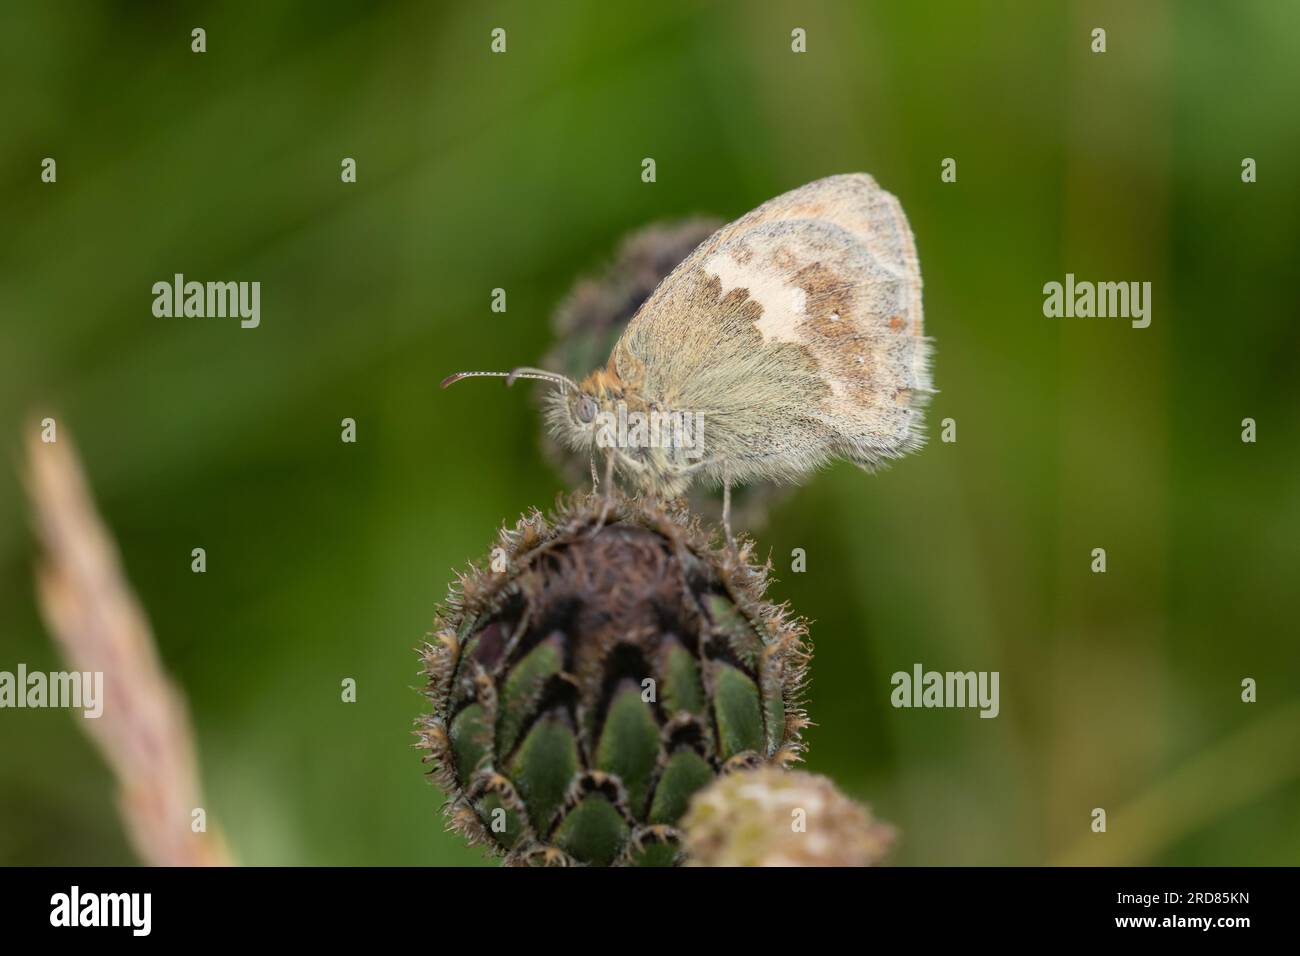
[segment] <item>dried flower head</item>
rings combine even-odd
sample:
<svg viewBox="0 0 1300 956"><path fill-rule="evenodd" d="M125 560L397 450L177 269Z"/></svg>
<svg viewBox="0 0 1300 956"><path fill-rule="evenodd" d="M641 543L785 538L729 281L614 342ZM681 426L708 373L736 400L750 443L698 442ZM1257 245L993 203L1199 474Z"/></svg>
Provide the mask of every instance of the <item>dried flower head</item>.
<svg viewBox="0 0 1300 956"><path fill-rule="evenodd" d="M717 549L688 514L638 500L615 499L602 527L600 497L580 495L561 503L551 517L534 511L503 532L487 562L460 575L421 654L432 712L420 718L418 736L437 783L447 791L450 822L473 843L485 843L513 863L666 865L681 861L678 821L693 794L722 773L768 764L783 765L800 758L799 732L807 724L800 702L808 653L803 622L764 599L768 568L750 560L751 544Z"/></svg>
<svg viewBox="0 0 1300 956"><path fill-rule="evenodd" d="M878 864L893 846L896 834L892 827L873 818L869 809L842 794L827 777L801 772L792 772L769 767L733 774L719 780L695 796L683 821L688 858L693 865L722 866L868 866Z"/></svg>

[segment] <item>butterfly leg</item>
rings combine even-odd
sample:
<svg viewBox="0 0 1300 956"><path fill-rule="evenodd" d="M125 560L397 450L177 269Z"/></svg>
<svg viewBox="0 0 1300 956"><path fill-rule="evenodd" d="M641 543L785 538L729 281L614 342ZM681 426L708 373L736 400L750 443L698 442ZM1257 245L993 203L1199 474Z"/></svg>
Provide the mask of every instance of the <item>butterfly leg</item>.
<svg viewBox="0 0 1300 956"><path fill-rule="evenodd" d="M604 490L602 498L602 506L600 516L591 532L593 538L603 527L607 521L612 502L612 495L614 490L613 479L614 455L612 451L606 456L606 466L604 480ZM593 472L594 470L594 458L593 460Z"/></svg>
<svg viewBox="0 0 1300 956"><path fill-rule="evenodd" d="M730 519L731 497L731 485L729 473L724 476L723 485L723 502L722 517L727 543L732 550L736 550L736 545L731 526Z"/></svg>

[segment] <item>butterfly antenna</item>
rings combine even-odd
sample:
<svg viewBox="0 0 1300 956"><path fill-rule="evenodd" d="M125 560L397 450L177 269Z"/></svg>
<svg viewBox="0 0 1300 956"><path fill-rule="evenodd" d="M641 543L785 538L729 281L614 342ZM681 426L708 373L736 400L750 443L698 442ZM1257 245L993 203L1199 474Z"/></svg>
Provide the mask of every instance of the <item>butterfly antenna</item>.
<svg viewBox="0 0 1300 956"><path fill-rule="evenodd" d="M442 381L441 387L446 388L460 380L473 377L501 377L506 379L507 386L512 385L516 379L524 378L548 381L558 385L563 389L571 387L576 391L578 387L576 382L565 376L540 369L520 367L507 372L485 371L468 371L455 373Z"/></svg>
<svg viewBox="0 0 1300 956"><path fill-rule="evenodd" d="M552 372L542 369L527 367L517 367L511 371L507 378L507 385L511 385L518 378L529 378L550 381L559 385L562 389L571 388L577 392L578 386L575 381L561 374Z"/></svg>

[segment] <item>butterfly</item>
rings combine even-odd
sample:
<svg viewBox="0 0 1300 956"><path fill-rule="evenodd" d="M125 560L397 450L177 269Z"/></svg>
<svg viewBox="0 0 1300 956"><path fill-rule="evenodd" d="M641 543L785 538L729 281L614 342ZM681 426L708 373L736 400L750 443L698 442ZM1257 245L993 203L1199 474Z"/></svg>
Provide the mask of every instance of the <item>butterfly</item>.
<svg viewBox="0 0 1300 956"><path fill-rule="evenodd" d="M605 365L579 381L541 369L522 367L509 372L461 372L442 383L484 375L547 380L558 388L547 400L546 420L559 442L591 456L594 483L597 457L605 458L607 479L615 474L643 493L675 497L699 480L724 487L724 521L730 538L729 505L731 485L762 481L797 482L833 460L846 459L871 472L924 444L923 408L932 392L931 343L923 331L922 284L914 238L899 201L864 173L825 177L772 199L708 237L658 285L627 325Z"/></svg>

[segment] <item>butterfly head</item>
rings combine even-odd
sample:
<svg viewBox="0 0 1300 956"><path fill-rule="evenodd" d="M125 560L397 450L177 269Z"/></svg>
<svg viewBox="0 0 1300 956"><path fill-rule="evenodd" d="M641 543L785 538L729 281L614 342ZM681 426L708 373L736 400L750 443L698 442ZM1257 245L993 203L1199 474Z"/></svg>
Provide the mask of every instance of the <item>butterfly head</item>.
<svg viewBox="0 0 1300 956"><path fill-rule="evenodd" d="M697 471L703 435L697 416L683 420L647 397L642 390L640 375L630 381L618 373L613 362L583 378L572 393L554 395L548 420L557 439L573 450L587 455L594 461L612 462L618 473L640 492L674 497L681 494ZM636 363L624 363L636 371Z"/></svg>
<svg viewBox="0 0 1300 956"><path fill-rule="evenodd" d="M442 387L446 388L458 381L474 377L505 377L507 386L522 378L548 381L556 387L547 400L547 416L552 432L567 445L579 451L595 445L598 430L606 417L617 415L617 403L625 400L626 390L616 372L609 368L597 370L579 382L561 374L539 369L520 367L507 372L483 371L467 371L454 374L443 380Z"/></svg>
<svg viewBox="0 0 1300 956"><path fill-rule="evenodd" d="M571 389L558 389L549 400L548 422L554 435L564 444L576 451L590 451L595 449L603 429L617 419L619 403L628 401L627 390L617 373L607 368L601 368L585 377Z"/></svg>
<svg viewBox="0 0 1300 956"><path fill-rule="evenodd" d="M561 444L592 459L610 459L619 472L641 491L678 495L689 482L698 454L673 442L669 421L636 388L621 377L612 362L578 381L542 369L518 368L508 372L461 372L443 381L443 388L466 377L505 377L508 385L520 377L550 381L556 387L546 400L546 417L551 432ZM702 436L697 423L692 433L688 422L687 437L697 441Z"/></svg>

